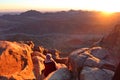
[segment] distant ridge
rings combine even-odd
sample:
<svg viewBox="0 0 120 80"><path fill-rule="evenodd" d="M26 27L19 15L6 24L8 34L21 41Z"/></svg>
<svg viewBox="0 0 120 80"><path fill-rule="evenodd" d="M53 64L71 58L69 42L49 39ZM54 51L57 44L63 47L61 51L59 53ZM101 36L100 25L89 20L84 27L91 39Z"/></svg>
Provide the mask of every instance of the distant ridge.
<svg viewBox="0 0 120 80"><path fill-rule="evenodd" d="M38 11L34 10L31 10L24 12L19 15L23 16L40 16L42 13Z"/></svg>

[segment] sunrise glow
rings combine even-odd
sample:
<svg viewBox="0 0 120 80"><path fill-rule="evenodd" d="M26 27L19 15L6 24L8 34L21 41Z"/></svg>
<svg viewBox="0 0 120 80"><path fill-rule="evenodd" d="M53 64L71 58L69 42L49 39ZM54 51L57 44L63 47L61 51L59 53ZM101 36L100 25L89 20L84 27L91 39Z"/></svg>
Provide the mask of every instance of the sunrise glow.
<svg viewBox="0 0 120 80"><path fill-rule="evenodd" d="M1 13L3 11L21 11L33 9L43 11L53 11L68 10L72 9L79 10L85 10L100 11L108 13L120 12L120 9L119 0L4 0L0 1L0 9Z"/></svg>

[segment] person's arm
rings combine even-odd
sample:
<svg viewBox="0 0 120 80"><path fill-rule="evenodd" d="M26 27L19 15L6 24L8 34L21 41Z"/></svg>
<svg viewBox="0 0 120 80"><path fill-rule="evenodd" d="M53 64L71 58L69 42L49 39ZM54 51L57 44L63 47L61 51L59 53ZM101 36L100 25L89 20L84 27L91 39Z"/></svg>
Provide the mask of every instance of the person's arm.
<svg viewBox="0 0 120 80"><path fill-rule="evenodd" d="M58 69L58 64L54 59L50 59L54 62L56 69Z"/></svg>

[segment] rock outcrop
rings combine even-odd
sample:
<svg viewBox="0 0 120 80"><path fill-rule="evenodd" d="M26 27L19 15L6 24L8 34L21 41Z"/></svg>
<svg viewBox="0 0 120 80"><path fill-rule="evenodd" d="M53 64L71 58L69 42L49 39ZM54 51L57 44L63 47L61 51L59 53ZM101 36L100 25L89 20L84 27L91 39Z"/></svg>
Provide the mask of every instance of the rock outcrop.
<svg viewBox="0 0 120 80"><path fill-rule="evenodd" d="M116 25L115 27L108 36L105 36L101 42L101 46L107 49L107 51L108 49L110 53L113 58L113 60L115 60L117 66L120 60L120 52L119 54L120 50L120 25Z"/></svg>
<svg viewBox="0 0 120 80"><path fill-rule="evenodd" d="M112 71L116 71L115 70L117 66L120 62L119 63L120 59L120 53L119 55L120 49L120 25L116 25L115 27L109 35L103 37L97 44L98 45L94 45L94 46L98 46L100 47L96 47L84 48L74 51L70 54L68 61L69 61L69 69L71 69L73 73L75 79L78 80L82 79L83 80L89 80L88 78L91 73L92 75L91 70L94 70L96 67L98 71L97 72L95 71L96 74L94 75L99 75L98 78L96 77L97 80L99 80L99 76L101 80L109 80L110 79L105 79L105 78L103 79L104 76L102 78L102 76L104 73L100 71L104 71L102 70L105 69ZM85 68L85 67L89 67L89 69L87 73L83 71L85 70ZM109 75L108 74L109 78L113 78L113 73ZM79 76L80 74L81 76L83 72L84 74L84 77ZM115 73L115 74L119 75L117 70ZM100 74L96 73L99 71L102 73ZM95 79L90 79L92 80L96 79L94 78ZM115 78L116 76L116 75L114 76ZM117 69L119 69L118 67Z"/></svg>
<svg viewBox="0 0 120 80"><path fill-rule="evenodd" d="M118 65L114 75L112 79L113 80L120 80L120 62L119 65Z"/></svg>
<svg viewBox="0 0 120 80"><path fill-rule="evenodd" d="M30 55L32 55L33 67L34 77L35 75L36 80L42 80L42 71L44 68L44 63L43 62L45 58L45 57L46 56L41 53L37 51L35 51Z"/></svg>
<svg viewBox="0 0 120 80"><path fill-rule="evenodd" d="M3 79L3 77L7 77L9 79L23 80L28 79L33 79L35 78L32 69L33 71L33 64L31 58L31 54L32 50L31 49L28 45L24 44L22 44L15 42L4 41L0 41L0 75Z"/></svg>
<svg viewBox="0 0 120 80"><path fill-rule="evenodd" d="M64 74L64 71L68 73L65 73L65 75L69 75L69 70L67 69L62 69L61 71L61 68L65 68L67 67L63 64L61 64L61 63L65 63L67 60L67 58L61 59L63 58L60 58L57 50L49 50L49 49L47 50L44 48L40 46L39 46L34 47L34 44L32 41L32 45L30 41L30 44L25 42L16 42L4 41L0 41L0 79L5 80L31 80L35 79L36 80L43 80L44 76L43 78L42 70L44 69L44 65L43 62L45 58L45 55L48 53L52 54L53 58L58 62L59 62L59 64L57 64L58 72L57 70L57 75L55 75L55 76L51 76L52 80L56 76L56 78L59 73L62 74L62 71ZM60 77L63 79L65 77L65 79L69 78L69 77L62 76L58 76ZM35 48L33 50L33 47Z"/></svg>
<svg viewBox="0 0 120 80"><path fill-rule="evenodd" d="M56 50L50 49L46 49L40 46L37 46L35 47L33 42L28 43L24 44L24 42L18 43L19 42L0 41L0 79L5 80L29 80L27 79L32 80L34 79L39 80L43 80L42 73L43 68L44 70L44 66L43 62L45 58L45 55L48 53L52 54L54 59L58 64L57 63L58 70L55 71L49 74L44 80L111 80L113 76L114 79L114 80L118 79L119 80L119 65L114 75L114 72L120 60L120 53L119 55L120 49L119 45L120 43L120 27L118 24L113 31L109 35L104 37L99 43L99 45L94 45L94 48L93 46L88 48L82 48L74 51L70 54L68 58L60 58L59 53L60 55L60 52ZM68 68L65 66L68 65Z"/></svg>
<svg viewBox="0 0 120 80"><path fill-rule="evenodd" d="M71 72L66 68L61 68L57 70L48 75L48 77L43 80L71 80L72 78Z"/></svg>
<svg viewBox="0 0 120 80"><path fill-rule="evenodd" d="M80 75L80 77L81 79L79 80L111 80L114 73L115 72L105 69L94 68L88 67L84 67Z"/></svg>
<svg viewBox="0 0 120 80"><path fill-rule="evenodd" d="M70 55L68 60L69 62L69 70L70 68L73 73L73 77L74 75L75 80L80 80L80 74L84 67L88 66L89 67L96 67L100 69L104 69L113 70L114 72L115 68L114 65L111 61L111 59L108 53L107 52L107 51L100 47L95 47L91 48L85 48L79 49L75 51L73 51Z"/></svg>

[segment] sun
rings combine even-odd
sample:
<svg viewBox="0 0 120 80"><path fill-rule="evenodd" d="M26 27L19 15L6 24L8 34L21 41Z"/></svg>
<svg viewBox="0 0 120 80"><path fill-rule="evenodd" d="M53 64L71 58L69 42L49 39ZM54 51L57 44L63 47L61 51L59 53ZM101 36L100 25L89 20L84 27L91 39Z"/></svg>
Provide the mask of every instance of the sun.
<svg viewBox="0 0 120 80"><path fill-rule="evenodd" d="M106 11L108 10L104 11L102 9L101 14L102 14L106 16L112 15L113 14L117 12L113 11Z"/></svg>
<svg viewBox="0 0 120 80"><path fill-rule="evenodd" d="M104 14L112 14L117 12L119 10L117 10L110 8L106 8L99 10Z"/></svg>
<svg viewBox="0 0 120 80"><path fill-rule="evenodd" d="M78 1L78 4L77 4L73 5L79 7L77 8L82 8L82 9L96 11L100 11L106 14L111 14L116 12L120 12L120 8L118 7L120 7L119 2L119 0L84 0L84 1L80 6L79 3L81 3L81 1Z"/></svg>
<svg viewBox="0 0 120 80"><path fill-rule="evenodd" d="M101 0L96 3L93 4L96 4L96 8L94 5L94 9L97 10L98 10L106 14L110 14L120 11L119 7L120 7L118 4L120 2L117 0L113 1L115 0Z"/></svg>

